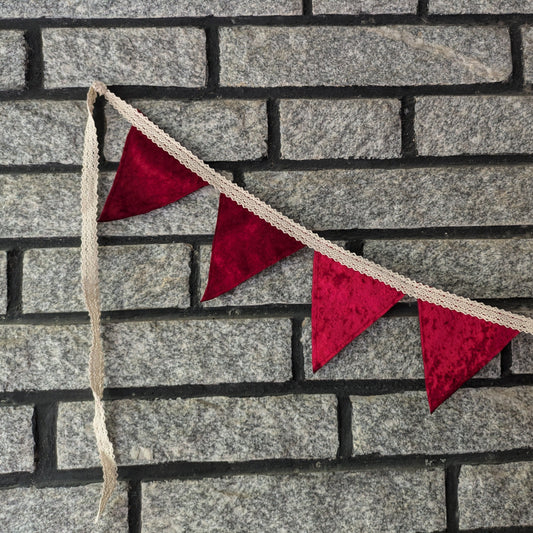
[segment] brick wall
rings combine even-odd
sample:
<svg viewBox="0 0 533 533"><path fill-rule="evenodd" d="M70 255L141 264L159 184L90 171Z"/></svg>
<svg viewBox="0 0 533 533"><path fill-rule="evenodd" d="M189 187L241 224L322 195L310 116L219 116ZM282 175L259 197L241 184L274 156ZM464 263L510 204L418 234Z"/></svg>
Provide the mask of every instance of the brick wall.
<svg viewBox="0 0 533 533"><path fill-rule="evenodd" d="M137 2L28 1L0 1L0 272L0 392L0 530L13 532L92 531L101 475L91 427L91 396L87 381L88 323L79 287L80 208L79 193L85 94L89 83L99 78L216 168L290 216L356 252L424 282L525 314L533 310L533 195L532 166L533 5L530 1L402 0L309 0ZM310 369L310 298L313 255L304 249L214 301L201 304L216 216L217 194L204 188L176 204L137 218L101 225L100 232L109 429L116 448L121 483L97 531L141 533L168 531L530 531L533 527L533 342L523 334L433 415L429 415L424 389L416 304L404 299L315 376ZM102 199L110 186L129 126L100 101L95 112L102 145Z"/></svg>

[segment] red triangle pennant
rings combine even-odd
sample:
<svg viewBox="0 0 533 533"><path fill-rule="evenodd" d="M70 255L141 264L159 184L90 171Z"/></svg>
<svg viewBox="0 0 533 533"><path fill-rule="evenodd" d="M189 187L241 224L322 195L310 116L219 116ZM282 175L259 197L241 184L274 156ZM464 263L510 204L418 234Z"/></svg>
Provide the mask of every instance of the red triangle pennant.
<svg viewBox="0 0 533 533"><path fill-rule="evenodd" d="M303 244L263 220L256 215L242 207L231 199L221 194L220 196L217 223L213 241L208 283L201 301L210 300L232 289L241 283L303 247Z"/></svg>
<svg viewBox="0 0 533 533"><path fill-rule="evenodd" d="M314 256L312 298L312 359L313 371L316 371L328 362L341 350L398 302L404 295L388 285L353 270L317 252Z"/></svg>
<svg viewBox="0 0 533 533"><path fill-rule="evenodd" d="M131 127L127 137L117 172L113 184L98 221L103 222L121 219L145 213L172 203L197 190L207 185L207 183L150 140L135 127Z"/></svg>
<svg viewBox="0 0 533 533"><path fill-rule="evenodd" d="M431 413L464 383L473 376L505 347L518 333L517 331L423 301L418 301L426 389Z"/></svg>

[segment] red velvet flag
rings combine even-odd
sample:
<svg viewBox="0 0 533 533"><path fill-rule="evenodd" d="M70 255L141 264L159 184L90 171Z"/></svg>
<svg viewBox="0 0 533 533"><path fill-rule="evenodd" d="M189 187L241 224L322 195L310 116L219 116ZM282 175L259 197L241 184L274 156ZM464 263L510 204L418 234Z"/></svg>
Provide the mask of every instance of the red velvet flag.
<svg viewBox="0 0 533 533"><path fill-rule="evenodd" d="M505 347L519 332L514 330L426 302L418 301L419 317L426 388L431 413L464 383L473 376Z"/></svg>
<svg viewBox="0 0 533 533"><path fill-rule="evenodd" d="M136 128L132 126L129 131L116 175L98 222L102 222L121 219L145 213L172 203L197 190L207 185L207 183L150 140Z"/></svg>
<svg viewBox="0 0 533 533"><path fill-rule="evenodd" d="M316 371L328 362L341 350L398 302L404 295L386 284L346 267L315 251L314 258L312 297L312 359L313 371Z"/></svg>
<svg viewBox="0 0 533 533"><path fill-rule="evenodd" d="M219 201L218 217L213 241L208 283L201 301L210 300L232 289L241 283L303 247L304 245L263 220L221 193Z"/></svg>

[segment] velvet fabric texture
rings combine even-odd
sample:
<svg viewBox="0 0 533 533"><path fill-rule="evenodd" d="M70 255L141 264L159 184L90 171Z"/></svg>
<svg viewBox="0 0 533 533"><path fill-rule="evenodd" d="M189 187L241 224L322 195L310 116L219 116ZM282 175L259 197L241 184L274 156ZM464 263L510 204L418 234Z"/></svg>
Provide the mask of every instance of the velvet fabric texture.
<svg viewBox="0 0 533 533"><path fill-rule="evenodd" d="M517 331L426 302L418 301L419 317L426 388L431 413L464 383L473 376L505 347L519 332Z"/></svg>
<svg viewBox="0 0 533 533"><path fill-rule="evenodd" d="M98 221L102 222L120 219L146 213L174 202L202 187L207 186L206 182L184 166L134 127L131 127L127 137L119 165L113 184Z"/></svg>
<svg viewBox="0 0 533 533"><path fill-rule="evenodd" d="M312 296L312 364L314 373L329 361L341 350L398 302L404 295L391 287L370 277L355 271L315 251L314 258Z"/></svg>
<svg viewBox="0 0 533 533"><path fill-rule="evenodd" d="M244 208L226 196L220 194L217 223L213 240L208 283L201 301L210 300L230 290L280 260L290 255L305 245L279 230Z"/></svg>

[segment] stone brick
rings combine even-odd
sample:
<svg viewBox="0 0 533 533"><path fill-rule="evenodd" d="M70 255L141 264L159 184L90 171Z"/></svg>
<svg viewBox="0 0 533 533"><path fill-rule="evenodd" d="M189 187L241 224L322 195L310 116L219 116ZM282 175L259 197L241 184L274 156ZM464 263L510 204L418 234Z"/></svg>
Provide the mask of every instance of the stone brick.
<svg viewBox="0 0 533 533"><path fill-rule="evenodd" d="M118 533L128 533L128 500L126 486L121 482L112 495L102 516L97 525L94 524L101 488L100 484L93 484L78 486L45 488L21 487L0 491L0 522L5 531L31 533L53 532L58 533L84 532L105 533L112 531Z"/></svg>
<svg viewBox="0 0 533 533"><path fill-rule="evenodd" d="M309 249L302 249L274 264L230 291L212 300L202 303L206 307L214 307L230 305L253 305L310 303L311 299L313 260L313 251ZM211 246L200 246L200 285L201 295L203 295L208 279L211 251Z"/></svg>
<svg viewBox="0 0 533 533"><path fill-rule="evenodd" d="M6 312L7 302L7 257L4 252L0 252L0 316Z"/></svg>
<svg viewBox="0 0 533 533"><path fill-rule="evenodd" d="M280 105L281 155L285 159L360 158L385 158L400 157L401 150L400 102L396 100L362 99L356 100L283 100Z"/></svg>
<svg viewBox="0 0 533 533"><path fill-rule="evenodd" d="M459 239L425 240L380 240L366 241L364 247L364 256L386 267L419 281L471 298L500 298L533 297L533 282L530 275L530 268L533 257L533 239L518 239L463 240Z"/></svg>
<svg viewBox="0 0 533 533"><path fill-rule="evenodd" d="M261 159L267 152L267 128L266 105L264 101L256 100L216 100L197 101L139 100L130 103L140 110L165 131L203 160L210 161L228 161ZM118 161L122 153L125 139L130 127L129 123L108 106L106 112L108 123L104 152L107 160Z"/></svg>
<svg viewBox="0 0 533 533"><path fill-rule="evenodd" d="M464 167L432 168L343 170L251 172L244 175L245 188L288 216L314 230L365 228L416 228L420 227L506 225L530 224L533 217L533 186L530 166Z"/></svg>
<svg viewBox="0 0 533 533"><path fill-rule="evenodd" d="M157 245L140 245L101 247L99 251L101 276L102 306L103 310L116 309L175 307L189 307L190 244L159 244ZM78 248L31 249L25 253L23 285L23 304L25 313L81 311L85 311L80 282L80 252Z"/></svg>
<svg viewBox="0 0 533 533"><path fill-rule="evenodd" d="M458 155L467 153L474 154L531 153L533 149L533 140L525 133L533 119L533 97L521 96L478 95L474 96L427 96L416 99L415 131L419 155L435 156Z"/></svg>
<svg viewBox="0 0 533 533"><path fill-rule="evenodd" d="M530 0L482 0L474 2L467 0L431 0L429 3L429 12L437 14L464 14L468 13L477 14L482 14L529 13L533 12L533 8Z"/></svg>
<svg viewBox="0 0 533 533"><path fill-rule="evenodd" d="M524 61L524 72L525 78L527 82L533 82L533 27L527 26L522 28L523 47ZM530 12L533 12L533 6L530 6Z"/></svg>
<svg viewBox="0 0 533 533"><path fill-rule="evenodd" d="M533 336L522 333L513 339L512 344L512 371L514 374L533 373Z"/></svg>
<svg viewBox="0 0 533 533"><path fill-rule="evenodd" d="M2 127L0 131L0 164L5 165L14 164L27 165L40 164L52 162L67 164L81 164L83 141L86 118L86 102L73 101L21 100L0 102L0 116L2 116Z"/></svg>
<svg viewBox="0 0 533 533"><path fill-rule="evenodd" d="M529 526L533 525L533 509L531 505L533 498L533 464L529 462L506 464L472 465L465 465L461 467L458 491L460 525L461 529L481 529L486 530L498 527Z"/></svg>
<svg viewBox="0 0 533 533"><path fill-rule="evenodd" d="M251 2L247 0L212 0L208 2L201 0L182 0L176 3L170 3L166 0L153 0L149 2L137 2L133 3L127 0L115 0L109 4L104 4L96 0L42 0L30 3L6 0L0 0L0 13L2 18L100 18L147 18L170 17L234 16L255 15L294 15L301 14L301 0L261 0L261 2Z"/></svg>
<svg viewBox="0 0 533 533"><path fill-rule="evenodd" d="M142 464L175 461L239 461L274 458L334 458L337 451L337 427L336 400L334 396L301 395L251 398L217 397L150 401L120 400L106 405L108 428L116 449L117 461L121 464ZM61 403L58 418L58 468L79 468L99 465L92 428L92 403Z"/></svg>
<svg viewBox="0 0 533 533"><path fill-rule="evenodd" d="M32 430L33 406L0 406L0 426L2 429L0 432L0 473L28 471L33 471L34 465L34 442ZM1 519L0 523L5 524Z"/></svg>
<svg viewBox="0 0 533 533"><path fill-rule="evenodd" d="M509 35L507 28L491 26L399 26L341 27L310 26L306 27L263 27L249 26L223 27L220 32L221 84L228 86L301 86L392 85L461 84L506 81L512 72Z"/></svg>
<svg viewBox="0 0 533 533"><path fill-rule="evenodd" d="M154 386L184 384L205 384L239 382L287 381L291 379L291 326L289 320L268 319L260 321L248 320L197 320L185 321L110 323L103 326L104 351L106 355L106 385L113 387ZM27 390L81 389L88 388L87 361L90 344L89 325L5 325L0 328L0 391Z"/></svg>
<svg viewBox="0 0 533 533"><path fill-rule="evenodd" d="M378 0L313 0L313 14L406 14L411 13L413 14L417 12L417 0L404 0L400 2L393 0L382 1Z"/></svg>
<svg viewBox="0 0 533 533"><path fill-rule="evenodd" d="M352 397L353 411L353 438L355 455L376 454L388 455L405 454L434 454L478 452L496 450L507 450L529 446L533 435L533 392L530 387L461 389L430 415L425 392L407 392L380 396Z"/></svg>
<svg viewBox="0 0 533 533"><path fill-rule="evenodd" d="M22 31L6 31L4 30L0 32L0 89L23 89L25 85L25 68L26 56L24 35Z"/></svg>
<svg viewBox="0 0 533 533"><path fill-rule="evenodd" d="M441 470L384 471L302 473L296 474L238 476L193 480L144 483L142 488L143 502L142 520L144 533L154 533L162 531L229 531L241 533L252 531L272 532L291 531L312 531L316 532L335 531L422 531L426 532L445 529L444 475Z"/></svg>
<svg viewBox="0 0 533 533"><path fill-rule="evenodd" d="M110 85L146 85L195 87L204 86L206 81L206 63L205 32L200 28L167 27L149 28L45 28L42 32L44 60L44 84L46 88L69 87L87 87L96 79L101 79Z"/></svg>

